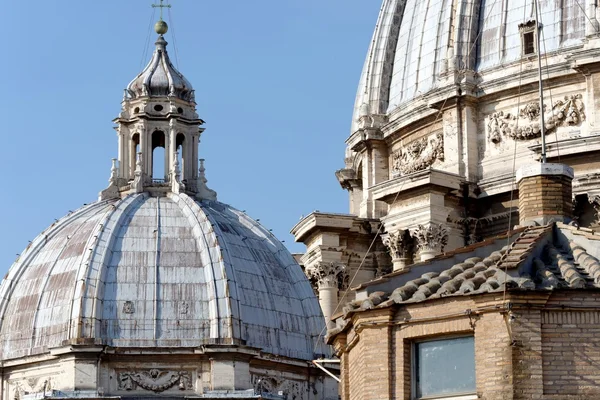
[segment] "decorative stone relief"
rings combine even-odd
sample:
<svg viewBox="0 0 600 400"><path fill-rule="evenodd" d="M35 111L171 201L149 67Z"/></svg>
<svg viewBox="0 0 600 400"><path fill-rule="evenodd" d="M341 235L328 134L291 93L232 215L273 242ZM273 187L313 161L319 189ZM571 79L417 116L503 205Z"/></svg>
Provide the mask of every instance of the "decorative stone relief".
<svg viewBox="0 0 600 400"><path fill-rule="evenodd" d="M183 301L180 304L179 311L180 309L180 314L184 315L189 313L189 305L187 302Z"/></svg>
<svg viewBox="0 0 600 400"><path fill-rule="evenodd" d="M216 201L217 199L217 192L208 188L207 183L208 181L205 174L204 159L199 159L199 172L197 182L197 191L196 198L201 199L206 199Z"/></svg>
<svg viewBox="0 0 600 400"><path fill-rule="evenodd" d="M144 190L143 185L144 187L144 175L142 167L142 158L143 156L141 152L137 153L136 167L134 173L134 179L131 185L131 189L136 193L142 193Z"/></svg>
<svg viewBox="0 0 600 400"><path fill-rule="evenodd" d="M574 219L578 226L587 227L594 227L600 224L600 195L581 194L573 197L572 201L573 207Z"/></svg>
<svg viewBox="0 0 600 400"><path fill-rule="evenodd" d="M416 140L401 148L392 154L392 174L397 175L407 175L418 171L425 170L436 162L444 160L444 138L442 132L430 137L426 137Z"/></svg>
<svg viewBox="0 0 600 400"><path fill-rule="evenodd" d="M294 400L302 398L303 391L300 383L276 377L263 375L252 375L252 384L257 395L270 394L280 396L287 400Z"/></svg>
<svg viewBox="0 0 600 400"><path fill-rule="evenodd" d="M121 390L131 391L140 388L158 393L162 392L176 386L180 390L192 390L191 375L189 371L164 371L157 369L151 369L147 371L127 372L120 372L118 375L118 389Z"/></svg>
<svg viewBox="0 0 600 400"><path fill-rule="evenodd" d="M399 231L381 235L383 244L387 247L394 265L394 270L398 270L403 268L410 263L412 256L414 239L411 238L408 230L399 230Z"/></svg>
<svg viewBox="0 0 600 400"><path fill-rule="evenodd" d="M505 114L501 111L493 114L489 117L488 126L488 138L491 142L495 143L499 143L502 139L502 137L510 134L510 122L516 119L514 116L509 113Z"/></svg>
<svg viewBox="0 0 600 400"><path fill-rule="evenodd" d="M179 193L185 189L185 185L181 182L181 172L179 162L179 154L177 150L173 154L173 159L171 171L171 183L172 187L171 189L173 193Z"/></svg>
<svg viewBox="0 0 600 400"><path fill-rule="evenodd" d="M418 227L412 231L412 235L416 240L419 251L424 252L430 252L438 254L443 252L444 249L448 242L448 229L442 224L432 223L426 226L422 225L418 225Z"/></svg>
<svg viewBox="0 0 600 400"><path fill-rule="evenodd" d="M500 112L491 114L488 118L487 129L488 127L488 139L492 142L497 144L502 141L503 136L509 137L515 140L529 140L537 138L541 136L541 131L539 119L542 111L538 102L529 102L517 114ZM581 94L567 96L553 103L551 110L547 111L547 107L544 105L545 134L550 133L560 126L575 126L580 124L585 118L583 98Z"/></svg>
<svg viewBox="0 0 600 400"><path fill-rule="evenodd" d="M54 386L52 378L46 376L42 377L38 376L39 377L29 377L24 379L18 380L8 380L9 385L14 387L13 399L17 400L28 394L43 393L53 390Z"/></svg>
<svg viewBox="0 0 600 400"><path fill-rule="evenodd" d="M126 301L123 306L123 310L122 310L124 314L132 314L135 312L134 303L131 301Z"/></svg>
<svg viewBox="0 0 600 400"><path fill-rule="evenodd" d="M109 185L104 191L100 192L99 201L103 201L119 197L119 191L118 187L119 183L118 174L117 159L113 158L112 163L111 172L109 180Z"/></svg>
<svg viewBox="0 0 600 400"><path fill-rule="evenodd" d="M343 263L337 262L320 262L306 268L305 272L311 283L317 287L317 288L336 287L340 290L347 286L349 278L347 268Z"/></svg>

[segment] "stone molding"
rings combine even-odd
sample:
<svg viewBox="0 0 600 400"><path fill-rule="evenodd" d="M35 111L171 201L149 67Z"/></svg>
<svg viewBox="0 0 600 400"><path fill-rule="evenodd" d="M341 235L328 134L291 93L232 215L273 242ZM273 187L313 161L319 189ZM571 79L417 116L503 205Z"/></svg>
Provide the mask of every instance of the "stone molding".
<svg viewBox="0 0 600 400"><path fill-rule="evenodd" d="M165 371L158 369L152 369L141 371L128 371L119 373L118 389L121 390L131 391L140 388L158 393L165 391L177 385L179 390L192 390L191 375L189 371Z"/></svg>
<svg viewBox="0 0 600 400"><path fill-rule="evenodd" d="M306 274L313 285L317 287L317 289L328 288L336 288L340 290L347 286L349 278L348 269L345 264L338 262L319 262L311 266L306 268Z"/></svg>
<svg viewBox="0 0 600 400"><path fill-rule="evenodd" d="M573 168L569 166L564 164L550 163L535 163L533 164L529 164L522 167L516 172L516 182L519 183L522 179L537 176L558 176L562 175L573 180L574 176L574 172Z"/></svg>
<svg viewBox="0 0 600 400"><path fill-rule="evenodd" d="M437 161L444 161L444 140L443 133L438 133L435 135L422 138L411 142L407 145L403 146L392 154L392 175L406 175L427 169Z"/></svg>

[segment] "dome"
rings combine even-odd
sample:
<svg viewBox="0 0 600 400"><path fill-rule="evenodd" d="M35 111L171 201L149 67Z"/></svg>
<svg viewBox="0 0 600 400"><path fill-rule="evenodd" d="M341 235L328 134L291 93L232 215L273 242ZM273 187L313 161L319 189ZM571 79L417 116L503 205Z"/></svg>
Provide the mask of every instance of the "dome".
<svg viewBox="0 0 600 400"><path fill-rule="evenodd" d="M68 344L90 343L122 348L169 347L196 347L209 344L244 345L261 349L266 353L312 361L314 352L326 353L325 344L316 344L324 322L318 302L308 281L288 250L267 230L242 212L218 201L196 200L186 194L169 193L163 196L153 196L145 192L88 205L60 219L35 239L10 269L0 288L0 358L4 360L47 353L50 349Z"/></svg>
<svg viewBox="0 0 600 400"><path fill-rule="evenodd" d="M141 97L175 97L188 102L195 102L194 91L190 82L172 65L166 49L167 43L163 36L159 36L152 58L146 68L127 86L127 94L133 99Z"/></svg>
<svg viewBox="0 0 600 400"><path fill-rule="evenodd" d="M365 103L372 114L386 115L392 113L401 106L438 88L455 84L455 77L449 80L450 72L470 70L476 74L476 85L499 79L492 73L515 63L519 63L523 56L523 28L536 19L534 2L519 0L483 1L460 0L455 4L449 0L384 0L362 73L355 105L352 132L356 131ZM542 28L541 45L542 53L551 53L583 45L586 37L585 13L574 0L564 2L546 1L539 2L539 12Z"/></svg>

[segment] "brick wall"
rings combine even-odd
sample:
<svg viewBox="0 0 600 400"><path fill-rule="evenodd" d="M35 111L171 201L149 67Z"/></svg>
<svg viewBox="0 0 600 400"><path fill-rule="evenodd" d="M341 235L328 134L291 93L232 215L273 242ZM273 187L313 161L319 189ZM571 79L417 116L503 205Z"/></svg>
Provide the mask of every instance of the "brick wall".
<svg viewBox="0 0 600 400"><path fill-rule="evenodd" d="M541 314L542 333L543 385L545 397L554 399L563 398L571 398L580 399L600 398L600 306L600 293L572 292L564 292L550 298L546 308Z"/></svg>
<svg viewBox="0 0 600 400"><path fill-rule="evenodd" d="M600 298L600 294L587 291L565 291L554 294L532 292L513 296L509 295L507 299L512 302L514 319L510 322L507 312L493 306L502 304L502 299L487 295L438 300L398 307L386 323L382 315L367 311L353 316L353 324L361 327L354 333L348 334L348 343L354 342L346 353L340 346L342 361L342 399L362 400L411 399L411 352L414 341L459 334L474 334L475 344L476 389L480 398L488 400L529 399L555 400L562 399L574 400L600 398ZM465 314L465 310L472 310L470 315ZM559 310L563 307L574 309Z"/></svg>
<svg viewBox="0 0 600 400"><path fill-rule="evenodd" d="M519 212L520 220L522 224L536 219L542 216L563 216L572 217L572 184L571 179L563 175L539 175L522 179L519 183Z"/></svg>

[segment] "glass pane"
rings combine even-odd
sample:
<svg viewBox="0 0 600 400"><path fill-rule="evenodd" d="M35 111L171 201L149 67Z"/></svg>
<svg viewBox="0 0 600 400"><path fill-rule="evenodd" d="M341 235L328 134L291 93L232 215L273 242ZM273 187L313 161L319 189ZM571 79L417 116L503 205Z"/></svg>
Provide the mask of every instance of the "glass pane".
<svg viewBox="0 0 600 400"><path fill-rule="evenodd" d="M451 339L424 342L415 344L416 378L417 397L422 397L438 395L448 395L466 393L474 393L476 389L475 378L475 366L474 337L463 337Z"/></svg>

